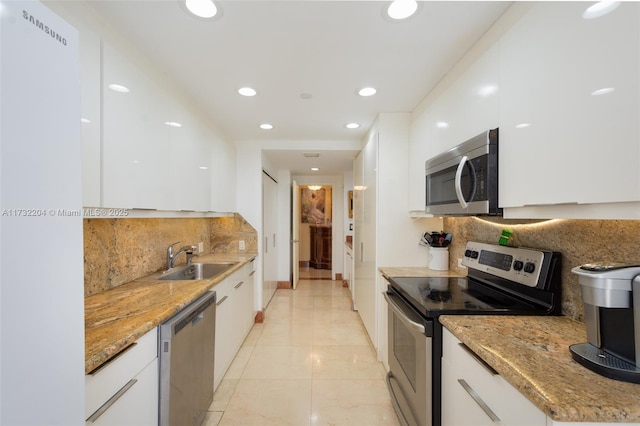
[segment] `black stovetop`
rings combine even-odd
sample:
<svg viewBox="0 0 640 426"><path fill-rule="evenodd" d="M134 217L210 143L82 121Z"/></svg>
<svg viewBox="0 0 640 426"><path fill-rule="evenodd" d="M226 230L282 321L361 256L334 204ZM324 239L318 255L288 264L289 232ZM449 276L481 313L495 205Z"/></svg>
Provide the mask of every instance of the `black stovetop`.
<svg viewBox="0 0 640 426"><path fill-rule="evenodd" d="M448 314L525 314L534 315L538 313L543 313L540 308L523 300L487 286L469 277L456 278L444 277L389 277L390 286L424 316L428 318Z"/></svg>

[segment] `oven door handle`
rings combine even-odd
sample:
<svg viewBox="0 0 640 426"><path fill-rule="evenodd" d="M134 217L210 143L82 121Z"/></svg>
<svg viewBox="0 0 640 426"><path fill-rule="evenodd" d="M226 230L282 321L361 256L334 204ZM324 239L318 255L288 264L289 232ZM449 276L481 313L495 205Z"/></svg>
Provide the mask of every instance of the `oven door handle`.
<svg viewBox="0 0 640 426"><path fill-rule="evenodd" d="M390 298L386 292L383 295L388 305L392 310L405 325L411 329L425 335L425 327L421 324L413 321L409 319L399 306Z"/></svg>
<svg viewBox="0 0 640 426"><path fill-rule="evenodd" d="M462 208L465 209L469 206L463 195L462 190L462 186L461 179L463 170L468 158L467 156L463 156L458 166L456 171L454 184L457 198Z"/></svg>

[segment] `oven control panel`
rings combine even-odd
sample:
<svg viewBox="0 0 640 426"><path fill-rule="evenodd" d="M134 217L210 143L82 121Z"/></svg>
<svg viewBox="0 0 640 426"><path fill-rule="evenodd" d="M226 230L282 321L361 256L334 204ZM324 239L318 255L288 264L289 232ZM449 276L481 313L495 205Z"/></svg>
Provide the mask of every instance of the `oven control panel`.
<svg viewBox="0 0 640 426"><path fill-rule="evenodd" d="M532 249L510 247L469 241L466 246L462 263L466 267L481 271L531 287L536 287L538 284L540 273L544 259L544 252Z"/></svg>

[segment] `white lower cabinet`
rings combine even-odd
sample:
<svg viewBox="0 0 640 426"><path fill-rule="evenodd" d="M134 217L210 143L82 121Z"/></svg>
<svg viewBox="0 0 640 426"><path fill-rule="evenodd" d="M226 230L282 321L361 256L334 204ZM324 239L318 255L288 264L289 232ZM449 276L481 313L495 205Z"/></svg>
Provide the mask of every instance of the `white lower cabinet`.
<svg viewBox="0 0 640 426"><path fill-rule="evenodd" d="M154 328L94 373L85 376L85 416L87 425L133 426L158 425L158 385L157 328Z"/></svg>
<svg viewBox="0 0 640 426"><path fill-rule="evenodd" d="M442 382L442 426L479 425L499 424L507 426L513 425L532 426L536 425L543 426L547 425L547 416L517 390L481 360L475 358L472 352L447 330L443 329Z"/></svg>
<svg viewBox="0 0 640 426"><path fill-rule="evenodd" d="M214 375L214 390L218 387L225 375L237 353L254 323L254 261L251 261L242 268L215 286L217 302L216 311Z"/></svg>

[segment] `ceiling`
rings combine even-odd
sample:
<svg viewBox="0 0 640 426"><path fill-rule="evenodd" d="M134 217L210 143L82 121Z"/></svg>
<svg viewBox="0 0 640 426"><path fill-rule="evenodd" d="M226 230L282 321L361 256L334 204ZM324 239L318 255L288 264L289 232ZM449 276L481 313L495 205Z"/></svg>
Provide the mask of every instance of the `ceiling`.
<svg viewBox="0 0 640 426"><path fill-rule="evenodd" d="M95 10L173 80L176 86L208 113L215 125L233 141L255 141L267 146L270 141L286 142L290 149L266 152L272 164L291 169L293 174L303 174L307 171L295 146L301 141L314 141L318 151L330 142L335 146L336 141L361 141L379 112L411 112L447 72L509 6L509 2L452 1L440 2L421 2L417 13L405 21L393 21L383 13L390 2L370 1L249 1L237 0L216 2L222 13L210 20L193 17L178 0L152 0L136 1L88 0ZM322 174L326 174L329 167L349 167L354 156L353 149L341 153L334 148L335 154L322 156L317 159ZM252 86L259 93L253 97L242 97L236 92L242 86ZM366 86L376 87L378 93L370 97L357 96L357 90ZM274 125L272 130L259 129L261 122ZM345 124L359 122L359 129L346 129Z"/></svg>

